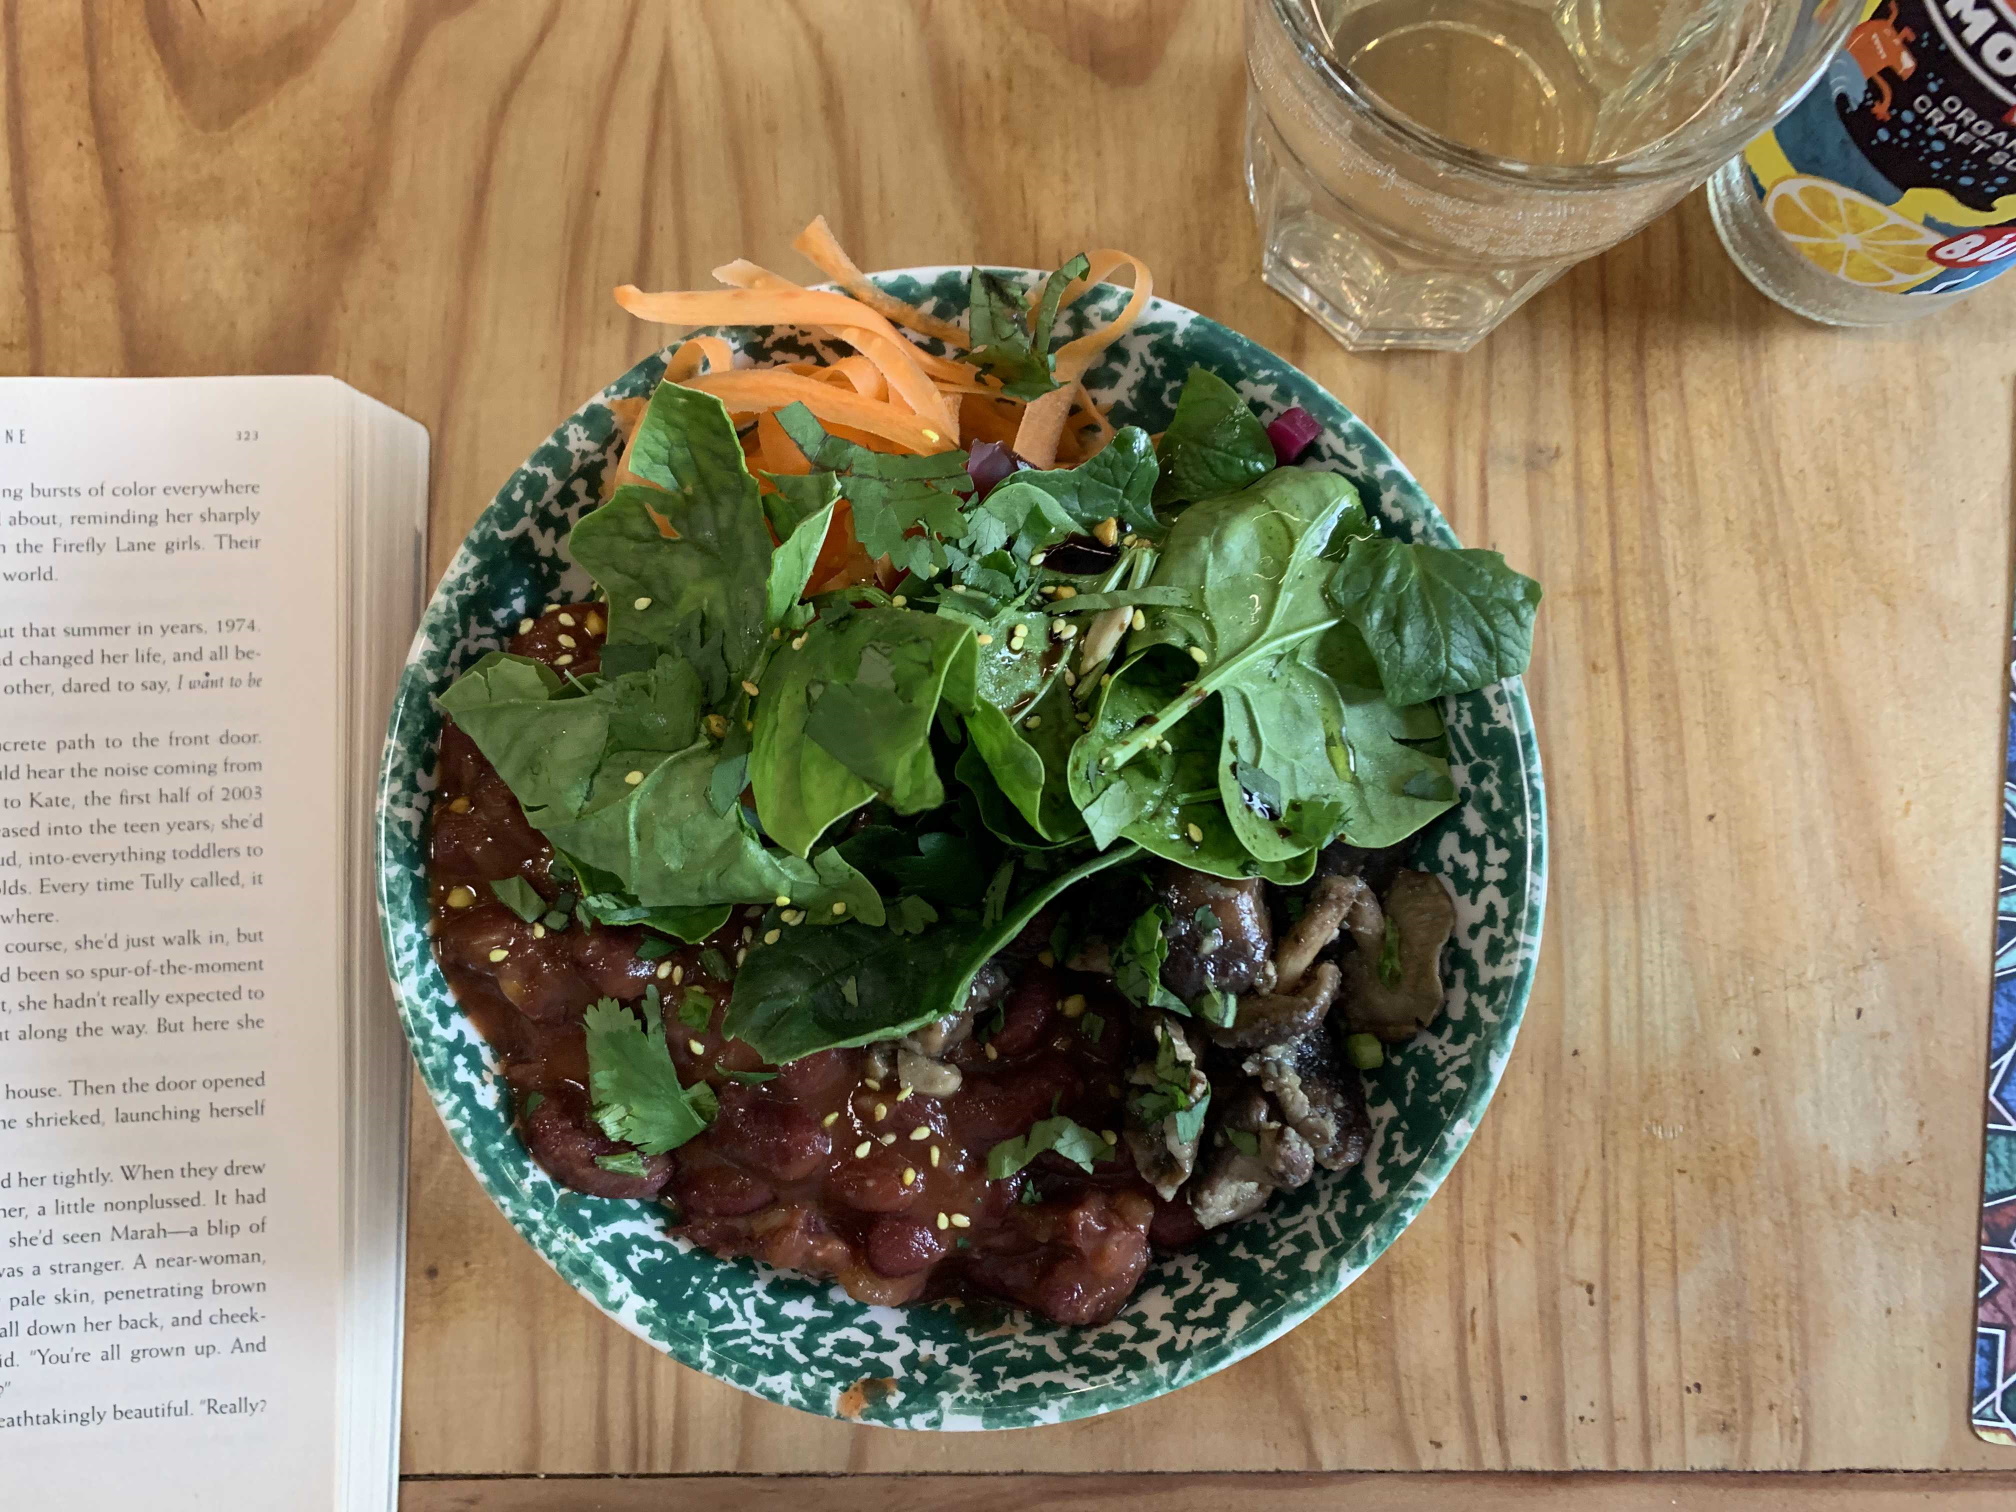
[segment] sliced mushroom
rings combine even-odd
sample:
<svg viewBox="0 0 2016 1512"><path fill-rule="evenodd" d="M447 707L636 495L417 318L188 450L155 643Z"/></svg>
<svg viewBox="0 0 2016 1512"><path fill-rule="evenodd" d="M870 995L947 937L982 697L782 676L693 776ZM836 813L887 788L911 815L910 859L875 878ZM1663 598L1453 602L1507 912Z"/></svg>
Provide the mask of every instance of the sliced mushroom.
<svg viewBox="0 0 2016 1512"><path fill-rule="evenodd" d="M1353 1031L1372 1033L1389 1042L1404 1041L1440 1014L1444 996L1439 957L1455 926L1454 904L1440 879L1419 871L1401 871L1395 879L1385 898L1385 916L1398 930L1398 971L1391 983L1381 974L1384 940L1369 948L1365 943L1342 963L1345 973L1345 1015Z"/></svg>
<svg viewBox="0 0 2016 1512"><path fill-rule="evenodd" d="M900 1086L929 1097L948 1097L960 1090L963 1084L963 1074L957 1067L918 1053L905 1042L897 1047L896 1074Z"/></svg>
<svg viewBox="0 0 2016 1512"><path fill-rule="evenodd" d="M1111 947L1107 940L1098 935L1088 935L1079 941L1065 964L1071 970L1110 978L1113 974Z"/></svg>
<svg viewBox="0 0 2016 1512"><path fill-rule="evenodd" d="M1248 1217L1261 1209L1276 1190L1298 1188L1313 1174L1314 1164L1311 1148L1297 1132L1285 1125L1276 1106L1260 1089L1249 1084L1230 1093L1214 1123L1212 1154L1188 1192L1192 1210L1201 1226L1209 1230ZM1233 1133L1246 1135L1252 1150L1243 1149Z"/></svg>
<svg viewBox="0 0 2016 1512"><path fill-rule="evenodd" d="M969 995L969 1006L957 1014L948 1015L903 1038L898 1044L920 1056L936 1059L941 1057L972 1036L976 1012Z"/></svg>
<svg viewBox="0 0 2016 1512"><path fill-rule="evenodd" d="M1209 1099L1212 1088L1199 1062L1198 1053L1181 1024L1160 1013L1147 1013L1139 1021L1146 1034L1142 1057L1128 1072L1127 1082L1143 1089L1146 1096L1180 1091L1189 1108ZM1125 1136L1139 1172L1165 1200L1172 1199L1194 1169L1202 1130L1200 1115L1195 1132L1185 1138L1178 1128L1178 1110L1149 1120L1141 1115L1142 1095L1128 1098Z"/></svg>
<svg viewBox="0 0 2016 1512"><path fill-rule="evenodd" d="M1282 1044L1320 1028L1331 1007L1341 983L1339 967L1334 962L1320 962L1296 987L1265 993L1251 993L1239 999L1232 1024L1210 1029L1212 1042L1231 1049L1253 1049Z"/></svg>
<svg viewBox="0 0 2016 1512"><path fill-rule="evenodd" d="M1343 1170L1362 1161L1369 1147L1371 1128L1360 1077L1343 1062L1334 1037L1325 1027L1319 1027L1287 1043L1262 1049L1245 1060L1242 1067L1275 1101L1287 1126L1306 1140L1316 1162L1329 1170Z"/></svg>
<svg viewBox="0 0 2016 1512"><path fill-rule="evenodd" d="M1156 879L1157 896L1173 917L1166 930L1170 948L1162 969L1162 983L1189 1004L1213 989L1236 996L1251 990L1272 946L1272 927L1262 881L1253 878L1233 882L1169 862L1161 870ZM1197 916L1202 909L1210 910L1202 924Z"/></svg>
<svg viewBox="0 0 2016 1512"><path fill-rule="evenodd" d="M1378 849L1366 849L1335 840L1318 854L1316 876L1362 877L1375 894L1383 894L1401 867L1405 844Z"/></svg>
<svg viewBox="0 0 2016 1512"><path fill-rule="evenodd" d="M1354 936L1368 924L1375 933L1381 926L1379 907L1370 887L1359 877L1326 876L1319 879L1307 897L1305 910L1275 952L1274 961L1280 983L1299 984L1322 952L1328 947L1349 921L1354 927Z"/></svg>

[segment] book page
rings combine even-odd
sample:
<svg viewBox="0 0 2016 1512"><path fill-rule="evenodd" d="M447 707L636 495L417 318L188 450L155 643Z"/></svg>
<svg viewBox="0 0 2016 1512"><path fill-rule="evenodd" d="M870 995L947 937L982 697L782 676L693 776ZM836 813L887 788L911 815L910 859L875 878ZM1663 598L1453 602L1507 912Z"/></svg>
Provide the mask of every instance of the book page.
<svg viewBox="0 0 2016 1512"><path fill-rule="evenodd" d="M337 825L338 525L345 502L337 384L317 379L0 381L0 1485L82 1506L305 1508L332 1504L339 1283L341 980Z"/></svg>

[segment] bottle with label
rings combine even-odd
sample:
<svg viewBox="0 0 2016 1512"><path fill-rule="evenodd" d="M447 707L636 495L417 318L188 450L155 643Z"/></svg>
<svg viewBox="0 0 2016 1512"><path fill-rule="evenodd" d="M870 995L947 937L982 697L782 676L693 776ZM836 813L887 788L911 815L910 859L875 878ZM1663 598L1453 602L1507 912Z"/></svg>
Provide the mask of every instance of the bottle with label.
<svg viewBox="0 0 2016 1512"><path fill-rule="evenodd" d="M1711 212L1726 249L1753 283L1796 313L1834 325L1867 326L1906 320L1942 308L2016 264L2016 0L1863 0L1865 14L1814 86L1774 130L1757 138L1708 183Z"/></svg>

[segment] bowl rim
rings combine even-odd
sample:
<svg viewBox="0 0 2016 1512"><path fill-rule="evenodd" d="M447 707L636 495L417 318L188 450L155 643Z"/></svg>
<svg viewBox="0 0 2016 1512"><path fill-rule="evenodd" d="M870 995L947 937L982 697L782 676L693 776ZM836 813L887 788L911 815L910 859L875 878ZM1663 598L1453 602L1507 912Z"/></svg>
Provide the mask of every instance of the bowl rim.
<svg viewBox="0 0 2016 1512"><path fill-rule="evenodd" d="M1529 1003L1543 934L1547 876L1545 789L1537 738L1522 678L1498 683L1500 716L1520 751L1513 794L1525 808L1525 892L1507 900L1506 932L1518 941L1516 967L1504 985L1492 1045L1480 1049L1481 1064L1408 1179L1381 1199L1379 1213L1350 1244L1330 1247L1293 1296L1242 1327L1236 1337L1190 1347L1171 1360L1156 1360L1111 1383L1078 1387L1047 1385L1029 1401L1033 1390L936 1397L925 1407L885 1421L847 1413L831 1400L788 1398L767 1384L766 1372L712 1347L702 1330L654 1330L610 1293L607 1261L589 1251L548 1202L492 1180L446 1115L447 1101L467 1096L467 1089L438 1083L419 1050L428 1016L396 963L392 844L397 755L405 741L438 739L437 689L419 678L421 657L435 636L461 630L447 593L463 576L467 534L431 592L409 650L391 710L376 794L374 856L381 936L404 1033L433 1106L458 1154L498 1211L567 1284L620 1326L680 1363L759 1398L842 1421L924 1430L1002 1430L1074 1421L1146 1402L1207 1377L1261 1350L1336 1299L1412 1224L1464 1152L1504 1075ZM1453 546L1457 539L1431 498L1375 431L1322 385L1273 350L1191 308L1157 296L1143 316L1199 323L1238 351L1249 351L1306 383L1352 424L1367 467L1400 482L1408 511L1427 534ZM627 379L669 356L668 346L657 348L582 403L517 467L478 517L508 499L542 453L566 441ZM930 280L977 266L1006 274L1043 276L1035 270L995 264L927 264L869 272L870 281Z"/></svg>

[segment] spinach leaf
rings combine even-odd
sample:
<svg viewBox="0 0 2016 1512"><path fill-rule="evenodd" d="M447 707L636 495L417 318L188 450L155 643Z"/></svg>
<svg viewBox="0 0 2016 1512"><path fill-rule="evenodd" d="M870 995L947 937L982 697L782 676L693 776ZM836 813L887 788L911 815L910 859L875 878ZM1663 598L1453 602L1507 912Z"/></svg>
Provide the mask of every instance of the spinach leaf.
<svg viewBox="0 0 2016 1512"><path fill-rule="evenodd" d="M1039 693L1012 716L983 698L970 703L965 713L971 754L987 766L996 786L1043 843L1058 845L1083 833L1084 825L1069 792L1068 757L1081 732L1076 720L1077 708L1062 678L1062 657Z"/></svg>
<svg viewBox="0 0 2016 1512"><path fill-rule="evenodd" d="M1188 1017L1189 1009L1177 996L1162 984L1161 971L1168 955L1169 945L1163 929L1172 919L1168 909L1158 904L1138 916L1113 952L1113 976L1116 989L1138 1006L1164 1008Z"/></svg>
<svg viewBox="0 0 2016 1512"><path fill-rule="evenodd" d="M752 949L736 977L723 1032L748 1044L770 1062L780 1063L831 1048L859 1045L902 1035L957 1010L964 1003L974 975L1048 903L1081 880L1139 855L1133 846L1113 849L1041 884L1007 906L993 924L941 922L914 936L856 925L829 930L789 929L778 942Z"/></svg>
<svg viewBox="0 0 2016 1512"><path fill-rule="evenodd" d="M584 1014L592 1114L608 1138L630 1144L642 1155L655 1155L674 1149L702 1133L714 1118L718 1100L705 1082L688 1089L681 1084L666 1045L657 992L648 990L642 1005L643 1022L613 998L603 998Z"/></svg>
<svg viewBox="0 0 2016 1512"><path fill-rule="evenodd" d="M800 520L781 541L772 555L766 576L765 624L773 629L784 625L806 587L829 530L836 504L829 501L819 509Z"/></svg>
<svg viewBox="0 0 2016 1512"><path fill-rule="evenodd" d="M1114 1158L1116 1148L1093 1131L1064 1116L1055 1116L1036 1122L1026 1135L999 1142L990 1149L987 1159L987 1173L990 1180L1002 1180L1017 1174L1042 1153L1054 1151L1090 1175L1098 1161Z"/></svg>
<svg viewBox="0 0 2016 1512"><path fill-rule="evenodd" d="M1028 489L1047 495L1061 507L1071 523L1087 532L1108 518L1117 518L1123 527L1140 535L1159 535L1160 531L1151 503L1160 474L1153 445L1145 431L1130 425L1123 428L1094 456L1076 468L1024 471L998 486L987 502L991 504L1000 493Z"/></svg>
<svg viewBox="0 0 2016 1512"><path fill-rule="evenodd" d="M505 879L488 881L487 885L495 897L513 911L521 920L530 923L538 920L549 910L546 901L521 877L513 876Z"/></svg>
<svg viewBox="0 0 2016 1512"><path fill-rule="evenodd" d="M970 704L974 645L971 630L956 621L907 609L870 607L837 620L817 620L778 651L769 664L758 706L749 770L761 822L771 837L792 852L805 856L832 822L879 795L901 814L937 807L946 800L930 745L933 721L950 679L954 695Z"/></svg>
<svg viewBox="0 0 2016 1512"><path fill-rule="evenodd" d="M912 834L889 824L872 824L849 836L837 846L845 858L886 893L910 893L945 908L977 907L984 887L984 860L971 836L943 830Z"/></svg>
<svg viewBox="0 0 2016 1512"><path fill-rule="evenodd" d="M772 550L758 491L725 408L713 396L672 383L659 385L641 422L630 468L656 487L628 485L575 525L567 541L574 560L592 575L607 595L609 628L603 667L613 673L633 669L636 645L670 651L700 672L710 707L722 703L757 665L765 633L765 596Z"/></svg>
<svg viewBox="0 0 2016 1512"><path fill-rule="evenodd" d="M1154 495L1156 505L1203 499L1240 490L1276 468L1276 457L1263 425L1234 387L1207 369L1193 365L1160 446L1161 476Z"/></svg>
<svg viewBox="0 0 2016 1512"><path fill-rule="evenodd" d="M1537 582L1507 567L1499 552L1411 544L1375 537L1354 543L1331 581L1330 596L1341 614L1359 628L1377 664L1387 697L1402 706L1475 690L1524 672L1530 659L1533 623L1542 592Z"/></svg>
<svg viewBox="0 0 2016 1512"><path fill-rule="evenodd" d="M775 492L761 496L766 516L779 541L788 539L803 522L841 497L838 479L833 473L821 471L802 475L770 473L764 475L774 486Z"/></svg>

